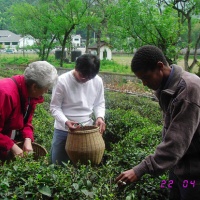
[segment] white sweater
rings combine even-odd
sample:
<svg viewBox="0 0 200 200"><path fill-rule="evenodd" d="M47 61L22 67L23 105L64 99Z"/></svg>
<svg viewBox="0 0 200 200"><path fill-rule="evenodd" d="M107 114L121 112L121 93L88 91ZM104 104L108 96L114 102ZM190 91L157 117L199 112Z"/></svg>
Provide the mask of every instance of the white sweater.
<svg viewBox="0 0 200 200"><path fill-rule="evenodd" d="M52 115L55 119L54 128L66 131L65 123L68 119L79 123L90 122L86 125L91 125L92 123L91 116L94 111L95 118L101 117L104 118L105 114L105 108L104 89L102 79L97 75L92 79L84 83L79 83L73 75L73 70L70 71L59 76L57 84L53 89L52 93L52 97L50 106L50 110Z"/></svg>

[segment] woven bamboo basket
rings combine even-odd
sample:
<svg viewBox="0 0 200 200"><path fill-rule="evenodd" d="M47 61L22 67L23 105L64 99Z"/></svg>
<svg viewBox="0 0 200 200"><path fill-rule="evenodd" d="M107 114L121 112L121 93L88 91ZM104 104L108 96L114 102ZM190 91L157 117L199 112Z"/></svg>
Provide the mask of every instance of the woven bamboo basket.
<svg viewBox="0 0 200 200"><path fill-rule="evenodd" d="M38 160L41 156L45 156L47 154L47 150L45 148L38 144L34 142L32 142L33 152L33 158L34 160ZM7 159L8 161L15 160L15 156L10 152L8 155ZM23 142L17 142L16 144L21 148L23 148Z"/></svg>
<svg viewBox="0 0 200 200"><path fill-rule="evenodd" d="M105 147L105 143L99 131L99 128L95 126L85 126L75 130L69 130L69 131L65 147L65 149L69 157L75 166L79 161L82 164L86 164L90 163L87 161L90 161L91 165L98 165L101 161L104 153Z"/></svg>

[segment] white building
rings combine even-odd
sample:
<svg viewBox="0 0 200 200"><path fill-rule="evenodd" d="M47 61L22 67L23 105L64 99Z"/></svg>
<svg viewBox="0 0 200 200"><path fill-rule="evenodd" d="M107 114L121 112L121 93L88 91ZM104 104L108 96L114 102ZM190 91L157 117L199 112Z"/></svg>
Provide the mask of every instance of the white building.
<svg viewBox="0 0 200 200"><path fill-rule="evenodd" d="M14 33L10 31L6 30L0 30L0 48L5 49L10 49L8 48L17 49L15 48L19 45L19 41L21 38L21 36Z"/></svg>
<svg viewBox="0 0 200 200"><path fill-rule="evenodd" d="M81 35L73 35L71 36L72 40L72 46L75 47L80 47L81 45Z"/></svg>
<svg viewBox="0 0 200 200"><path fill-rule="evenodd" d="M30 46L34 45L36 41L35 40L32 36L28 35L29 36L25 36L21 38L20 37L19 44L19 48L24 48L22 47Z"/></svg>
<svg viewBox="0 0 200 200"><path fill-rule="evenodd" d="M5 49L15 49L16 51L16 47L22 48L27 46L31 46L35 43L35 39L31 36L28 35L28 36L21 37L21 36L14 33L10 31L6 30L0 30L0 48Z"/></svg>
<svg viewBox="0 0 200 200"><path fill-rule="evenodd" d="M99 55L100 60L106 59L107 60L111 60L112 58L112 52L109 46L106 42L102 41L100 45L100 57ZM97 45L92 46L88 47L89 53L97 55Z"/></svg>

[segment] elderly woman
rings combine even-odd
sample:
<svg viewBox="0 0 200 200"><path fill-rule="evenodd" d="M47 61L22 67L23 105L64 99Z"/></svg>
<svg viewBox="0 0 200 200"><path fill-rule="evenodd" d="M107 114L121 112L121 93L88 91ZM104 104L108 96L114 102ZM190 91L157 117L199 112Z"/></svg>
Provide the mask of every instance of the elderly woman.
<svg viewBox="0 0 200 200"><path fill-rule="evenodd" d="M52 87L57 80L57 71L54 66L45 61L37 61L30 64L25 70L23 75L17 75L10 78L4 78L0 80L0 144L0 160L5 162L8 151L11 151L14 155L23 156L23 152L28 152L33 150L31 142L34 142L33 132L32 119L36 104L44 102L42 95L48 91L48 89ZM15 141L20 141L24 141L23 149L19 148L15 143Z"/></svg>

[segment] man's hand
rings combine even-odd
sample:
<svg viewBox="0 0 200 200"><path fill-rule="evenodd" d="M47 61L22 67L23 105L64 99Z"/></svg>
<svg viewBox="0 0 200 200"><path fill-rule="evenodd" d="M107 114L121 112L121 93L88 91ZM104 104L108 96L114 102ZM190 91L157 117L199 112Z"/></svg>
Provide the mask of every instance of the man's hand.
<svg viewBox="0 0 200 200"><path fill-rule="evenodd" d="M74 130L81 127L81 124L80 126L78 122L68 120L68 121L65 122L66 127L68 127L70 129Z"/></svg>
<svg viewBox="0 0 200 200"><path fill-rule="evenodd" d="M125 171L120 174L116 179L115 181L118 185L119 186L123 186L124 184L124 186L129 183L137 181L138 179L133 169L132 169Z"/></svg>
<svg viewBox="0 0 200 200"><path fill-rule="evenodd" d="M101 117L100 117L96 119L96 121L95 125L99 127L100 131L100 132L102 135L105 130L106 126L106 125L104 121Z"/></svg>

